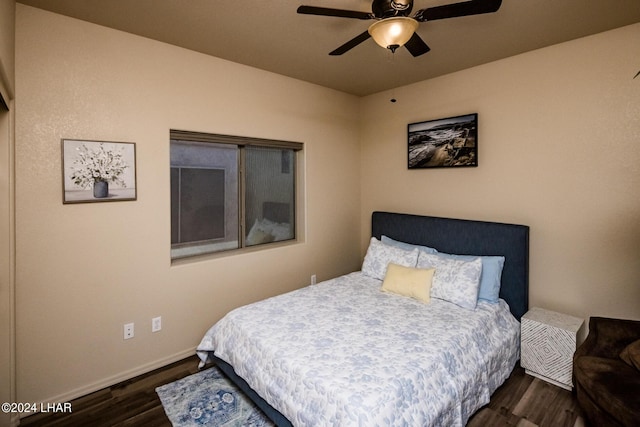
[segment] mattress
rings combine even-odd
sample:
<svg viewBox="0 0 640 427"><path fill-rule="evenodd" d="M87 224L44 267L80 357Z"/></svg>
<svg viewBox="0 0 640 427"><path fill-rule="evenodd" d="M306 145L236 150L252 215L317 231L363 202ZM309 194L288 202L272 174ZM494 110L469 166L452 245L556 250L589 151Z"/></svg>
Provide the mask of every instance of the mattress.
<svg viewBox="0 0 640 427"><path fill-rule="evenodd" d="M297 426L339 425L344 426L446 426L464 426L471 415L488 402L493 391L507 379L519 357L520 324L510 312L506 302L491 303L480 301L473 311L433 297L429 305L411 298L381 291L381 280L356 272L233 310L208 330L196 351L204 364L213 354L232 365L234 369L260 396Z"/></svg>

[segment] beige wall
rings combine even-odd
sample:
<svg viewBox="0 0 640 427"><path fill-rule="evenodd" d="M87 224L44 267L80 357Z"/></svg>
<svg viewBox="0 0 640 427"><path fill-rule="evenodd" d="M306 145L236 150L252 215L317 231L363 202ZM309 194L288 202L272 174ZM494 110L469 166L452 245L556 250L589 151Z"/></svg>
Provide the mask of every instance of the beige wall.
<svg viewBox="0 0 640 427"><path fill-rule="evenodd" d="M378 209L529 224L531 228L531 304L583 317L598 315L640 318L640 201L637 190L640 179L640 81L631 79L638 69L636 41L640 35L640 24L540 50L395 90L396 104L389 103L391 92L358 98L25 6L17 5L16 156L18 401L65 400L191 353L207 327L233 307L306 284L313 273L321 280L359 268L369 232L371 211ZM169 254L169 128L305 142L306 237L303 243L252 253L170 266ZM137 146L138 201L64 206L61 201L60 138L78 138L136 142ZM406 123L469 113L479 112L479 168L407 171L406 166ZM123 341L122 323L136 322L136 338ZM151 335L150 319L161 314L164 330Z"/></svg>
<svg viewBox="0 0 640 427"><path fill-rule="evenodd" d="M9 112L0 105L0 269L0 402L15 402L15 369L14 358L15 354L14 293L15 289L14 262L14 226L13 201L14 193L13 189L14 181L14 116L13 112L14 74L14 52L15 2L11 0L0 0L0 94L9 108ZM10 425L16 422L16 415L2 412L0 416L0 426Z"/></svg>
<svg viewBox="0 0 640 427"><path fill-rule="evenodd" d="M631 79L640 67L637 56L640 24L631 26L543 49L362 99L362 161L361 252L365 248L371 210L388 210L453 217L520 223L530 225L530 305L568 313L585 319L592 315L613 316L640 319L640 79ZM455 169L407 170L406 135L408 123L459 115L474 112L479 113L479 164L477 168ZM399 100L394 104L388 102L392 95Z"/></svg>
<svg viewBox="0 0 640 427"><path fill-rule="evenodd" d="M358 98L342 93L18 4L16 30L17 290L17 373L19 401L64 400L190 354L208 327L234 307L306 285L314 272L320 280L359 269L359 191ZM305 142L305 158L306 226L304 242L268 250L170 266L169 132L170 128ZM136 142L138 201L130 202L62 205L60 138L89 139ZM122 329L125 322L135 322L135 338L124 342ZM161 315L163 322L162 332L151 334L151 318Z"/></svg>
<svg viewBox="0 0 640 427"><path fill-rule="evenodd" d="M15 0L0 0L0 88L0 92L6 101L13 99L15 74L14 57L14 52L15 46L14 42L15 22Z"/></svg>

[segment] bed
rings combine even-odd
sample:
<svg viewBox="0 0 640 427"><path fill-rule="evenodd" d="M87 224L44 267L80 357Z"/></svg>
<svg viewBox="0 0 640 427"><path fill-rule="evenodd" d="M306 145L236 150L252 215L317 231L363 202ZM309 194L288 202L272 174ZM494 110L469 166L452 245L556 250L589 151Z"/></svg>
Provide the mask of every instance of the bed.
<svg viewBox="0 0 640 427"><path fill-rule="evenodd" d="M196 350L203 363L213 361L279 426L346 425L379 425L464 426L471 415L489 401L490 396L509 376L519 357L519 320L528 308L528 226L375 211L372 215L372 234L362 270L233 310L209 329ZM418 273L421 281L428 274L432 288L425 293L421 284L419 295L398 291L390 285L401 283L401 287ZM486 294L484 274L490 272L498 283ZM499 263L500 272L491 271Z"/></svg>

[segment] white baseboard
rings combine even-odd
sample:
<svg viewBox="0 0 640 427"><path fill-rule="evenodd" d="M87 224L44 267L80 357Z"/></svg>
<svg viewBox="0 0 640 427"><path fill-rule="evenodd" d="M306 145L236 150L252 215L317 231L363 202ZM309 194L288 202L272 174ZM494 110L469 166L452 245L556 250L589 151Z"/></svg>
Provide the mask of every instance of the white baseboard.
<svg viewBox="0 0 640 427"><path fill-rule="evenodd" d="M161 359L149 363L104 379L56 396L49 397L38 403L64 403L95 392L127 380L189 357L196 355L196 347L194 347L183 351ZM33 415L33 412L23 414L22 417Z"/></svg>

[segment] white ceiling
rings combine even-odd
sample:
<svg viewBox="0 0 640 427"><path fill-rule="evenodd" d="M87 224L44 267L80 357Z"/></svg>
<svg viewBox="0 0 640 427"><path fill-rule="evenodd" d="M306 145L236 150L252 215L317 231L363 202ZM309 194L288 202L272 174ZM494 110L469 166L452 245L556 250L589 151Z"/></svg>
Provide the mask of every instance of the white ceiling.
<svg viewBox="0 0 640 427"><path fill-rule="evenodd" d="M418 33L431 48L430 52L414 59L405 49L399 49L394 56L370 39L341 56L328 56L329 52L366 30L372 21L296 14L299 4L371 12L371 2L367 0L130 0L18 0L18 2L183 47L228 60L281 74L360 96L370 94L467 68L566 41L630 24L640 22L640 0L505 0L497 13L420 23ZM414 11L436 5L453 3L457 0L414 0Z"/></svg>

